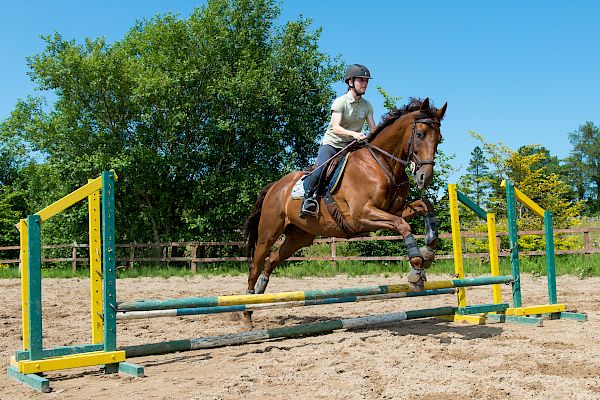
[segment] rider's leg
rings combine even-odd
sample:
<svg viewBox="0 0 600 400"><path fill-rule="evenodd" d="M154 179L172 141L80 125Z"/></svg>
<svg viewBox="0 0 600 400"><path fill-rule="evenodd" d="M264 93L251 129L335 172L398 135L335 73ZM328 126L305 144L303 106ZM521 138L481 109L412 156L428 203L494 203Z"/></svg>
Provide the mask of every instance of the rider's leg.
<svg viewBox="0 0 600 400"><path fill-rule="evenodd" d="M316 216L318 211L318 202L316 197L317 187L322 173L325 167L324 163L330 158L336 154L339 150L330 145L321 145L319 148L316 162L317 168L312 173L305 177L303 183L305 191L300 213L300 217L305 218L309 216Z"/></svg>

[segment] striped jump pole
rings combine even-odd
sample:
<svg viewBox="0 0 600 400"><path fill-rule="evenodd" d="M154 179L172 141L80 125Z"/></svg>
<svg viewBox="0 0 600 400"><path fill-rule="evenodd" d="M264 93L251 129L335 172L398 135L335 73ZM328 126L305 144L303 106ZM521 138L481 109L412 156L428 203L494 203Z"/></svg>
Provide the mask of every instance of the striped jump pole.
<svg viewBox="0 0 600 400"><path fill-rule="evenodd" d="M187 308L225 306L284 302L314 300L383 294L408 292L412 291L408 284L395 284L358 288L289 292L269 294L236 295L158 300L143 300L119 303L117 307L118 311L142 311ZM425 282L424 290L432 290L509 283L513 281L513 277L509 275L503 276L493 276Z"/></svg>
<svg viewBox="0 0 600 400"><path fill-rule="evenodd" d="M186 308L143 311L120 312L116 315L118 320L122 320L165 317L186 316L232 312L255 311L269 309L280 309L307 306L325 305L343 303L384 300L411 297L427 296L445 294L452 294L456 293L456 289L452 288L447 289L425 290L421 292L411 292L393 293L364 296L352 296L348 297L314 300L295 301L287 302L237 305L208 307Z"/></svg>
<svg viewBox="0 0 600 400"><path fill-rule="evenodd" d="M241 344L278 338L286 338L298 336L328 333L342 329L356 329L376 327L413 319L450 315L455 313L456 307L444 307L400 312L320 322L301 324L289 327L284 327L207 337L154 343L121 347L127 357L137 357L160 354L213 348Z"/></svg>

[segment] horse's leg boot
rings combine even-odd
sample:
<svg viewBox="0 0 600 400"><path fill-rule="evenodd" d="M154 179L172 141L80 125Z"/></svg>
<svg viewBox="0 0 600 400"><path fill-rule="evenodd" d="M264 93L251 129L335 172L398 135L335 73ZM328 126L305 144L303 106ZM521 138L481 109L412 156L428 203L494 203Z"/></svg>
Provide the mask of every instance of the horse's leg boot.
<svg viewBox="0 0 600 400"><path fill-rule="evenodd" d="M255 285L254 291L256 294L260 294L264 293L268 284L269 280L269 278L265 276L265 275L261 273Z"/></svg>

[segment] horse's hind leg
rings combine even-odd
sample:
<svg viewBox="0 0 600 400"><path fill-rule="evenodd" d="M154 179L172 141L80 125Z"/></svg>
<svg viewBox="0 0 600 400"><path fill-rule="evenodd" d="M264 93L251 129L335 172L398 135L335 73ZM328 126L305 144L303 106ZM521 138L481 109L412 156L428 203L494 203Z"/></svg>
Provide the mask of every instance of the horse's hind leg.
<svg viewBox="0 0 600 400"><path fill-rule="evenodd" d="M263 271L257 283L256 292L264 293L270 276L274 269L282 262L294 254L298 250L304 247L312 245L315 235L309 233L302 230L294 225L288 225L285 230L285 240L279 248L272 252L264 267ZM261 284L260 288L257 284Z"/></svg>
<svg viewBox="0 0 600 400"><path fill-rule="evenodd" d="M259 231L257 243L254 252L249 270L247 291L245 292L248 294L256 294L255 288L267 257L272 247L283 232L284 228L283 224L283 220L280 221L274 224L268 224L266 223L259 225ZM245 311L243 314L243 323L246 328L252 328L252 311Z"/></svg>
<svg viewBox="0 0 600 400"><path fill-rule="evenodd" d="M285 239L281 246L270 254L268 259L264 263L262 274L259 268L253 268L256 275L261 275L254 278L255 285L249 292L257 294L263 294L268 284L270 275L277 266L283 261L288 258L301 248L311 245L313 243L315 236L300 229L292 224L285 228ZM244 311L244 325L248 328L252 328L252 311ZM249 289L252 282L249 278Z"/></svg>

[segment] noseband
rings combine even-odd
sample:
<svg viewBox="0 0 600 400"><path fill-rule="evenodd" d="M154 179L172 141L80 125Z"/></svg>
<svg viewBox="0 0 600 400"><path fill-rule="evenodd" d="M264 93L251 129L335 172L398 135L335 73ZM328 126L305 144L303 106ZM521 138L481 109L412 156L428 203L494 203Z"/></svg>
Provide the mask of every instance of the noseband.
<svg viewBox="0 0 600 400"><path fill-rule="evenodd" d="M418 156L414 152L414 140L416 132L416 124L419 123L428 124L426 125L432 126L436 125L439 126L441 125L440 121L434 119L428 118L422 119L415 119L413 122L410 140L409 141L409 149L407 159L407 161L410 160L410 165L411 173L413 173L417 170L424 165L434 165L436 161L432 160L420 160Z"/></svg>
<svg viewBox="0 0 600 400"><path fill-rule="evenodd" d="M404 160L376 146L369 143L366 143L367 148L379 165L386 174L391 183L395 183L395 179L392 172L390 171L388 166L384 165L376 155L373 150L376 150L397 162L410 167L411 173L415 173L422 165L435 165L435 160L420 160L414 151L414 144L416 132L416 124L421 123L431 126L439 126L442 124L438 120L430 118L421 118L413 120L411 134L409 141L409 147L406 160Z"/></svg>

